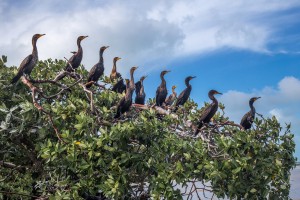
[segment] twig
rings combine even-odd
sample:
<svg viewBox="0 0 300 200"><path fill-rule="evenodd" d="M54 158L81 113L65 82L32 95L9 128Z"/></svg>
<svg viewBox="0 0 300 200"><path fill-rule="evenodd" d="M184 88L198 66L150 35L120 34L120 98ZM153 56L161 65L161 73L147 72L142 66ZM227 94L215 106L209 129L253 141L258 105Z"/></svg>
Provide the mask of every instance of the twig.
<svg viewBox="0 0 300 200"><path fill-rule="evenodd" d="M37 199L41 199L41 197L30 195L20 193L12 192L4 191L0 191L0 193L4 194L13 195L17 195L21 196L30 197Z"/></svg>

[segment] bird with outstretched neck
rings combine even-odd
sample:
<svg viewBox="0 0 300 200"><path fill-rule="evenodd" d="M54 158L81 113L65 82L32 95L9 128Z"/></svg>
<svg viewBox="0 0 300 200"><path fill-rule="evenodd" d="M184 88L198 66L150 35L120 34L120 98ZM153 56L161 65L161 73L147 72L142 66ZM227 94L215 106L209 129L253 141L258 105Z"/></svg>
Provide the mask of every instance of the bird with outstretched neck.
<svg viewBox="0 0 300 200"><path fill-rule="evenodd" d="M240 123L240 124L245 130L250 129L254 120L256 111L253 105L253 103L258 99L262 97L254 97L249 100L250 111L245 114L242 119Z"/></svg>
<svg viewBox="0 0 300 200"><path fill-rule="evenodd" d="M165 101L166 98L168 93L166 86L166 82L164 78L165 74L169 73L170 71L165 70L163 71L162 71L160 75L161 81L161 83L159 87L157 88L156 93L156 106L162 106Z"/></svg>
<svg viewBox="0 0 300 200"><path fill-rule="evenodd" d="M175 92L176 86L174 86L176 85L172 86L172 94L169 95L165 101L165 105L167 106L171 106L177 97L177 93Z"/></svg>
<svg viewBox="0 0 300 200"><path fill-rule="evenodd" d="M138 104L144 105L145 103L145 99L146 95L144 91L144 87L143 82L147 76L142 76L139 81L135 83L135 93L136 91L135 103Z"/></svg>
<svg viewBox="0 0 300 200"><path fill-rule="evenodd" d="M130 108L132 104L132 96L135 89L134 78L134 71L138 68L136 67L132 67L130 71L130 74L131 78L129 82L126 78L126 91L125 95L119 102L117 107L117 111L115 116L113 117L115 118L119 118L121 115L122 114L128 111L129 111Z"/></svg>
<svg viewBox="0 0 300 200"><path fill-rule="evenodd" d="M187 78L186 76L185 82L186 88L182 91L177 99L174 111L176 112L178 108L180 105L184 105L185 103L188 99L190 95L192 88L192 87L189 82L191 81L189 80L196 78L195 76L188 76Z"/></svg>
<svg viewBox="0 0 300 200"><path fill-rule="evenodd" d="M71 72L79 67L82 60L83 55L83 51L81 45L81 41L89 36L79 36L77 39L77 44L78 48L77 52L73 52L73 56L69 59L67 64L65 68L66 71Z"/></svg>
<svg viewBox="0 0 300 200"><path fill-rule="evenodd" d="M103 74L104 72L104 66L103 55L104 51L110 46L102 46L99 51L99 59L98 63L95 64L90 71L88 75L88 82L90 82L92 81L96 83ZM93 85L91 84L90 84L85 87L89 88Z"/></svg>
<svg viewBox="0 0 300 200"><path fill-rule="evenodd" d="M213 116L214 116L218 109L218 102L214 95L219 94L223 94L215 90L210 90L208 94L208 96L212 101L212 103L207 107L204 110L201 114L200 118L198 122L198 126L196 132L195 130L195 134L196 136L199 132L204 123L209 123Z"/></svg>
<svg viewBox="0 0 300 200"><path fill-rule="evenodd" d="M30 76L30 74L37 63L38 61L38 52L36 44L38 39L46 34L34 34L32 38L32 45L33 47L32 54L28 55L21 63L19 67L18 72L13 78L11 82L12 84L16 83L23 74Z"/></svg>
<svg viewBox="0 0 300 200"><path fill-rule="evenodd" d="M110 76L110 78L112 82L118 78L121 77L121 74L117 72L116 62L122 58L118 57L114 57L113 61L113 65L112 70Z"/></svg>

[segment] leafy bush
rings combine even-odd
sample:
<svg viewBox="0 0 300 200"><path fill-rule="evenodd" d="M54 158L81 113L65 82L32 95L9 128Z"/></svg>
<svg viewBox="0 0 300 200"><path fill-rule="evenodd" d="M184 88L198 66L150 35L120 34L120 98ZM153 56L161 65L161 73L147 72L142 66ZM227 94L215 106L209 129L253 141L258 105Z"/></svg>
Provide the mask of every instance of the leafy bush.
<svg viewBox="0 0 300 200"><path fill-rule="evenodd" d="M20 199L21 198L70 199L93 198L101 189L101 195L111 199L144 199L152 197L154 199L181 199L186 195L197 197L199 190L195 190L201 182L202 191L210 191L219 197L254 199L288 199L290 185L290 171L295 165L296 160L293 155L295 149L294 136L290 132L290 124L283 130L275 117L266 119L259 117L255 119L253 128L246 132L230 122L224 114L224 105L220 104L221 111L214 118L213 125L205 126L198 137L192 137L194 127L201 113L196 103L190 100L174 115L159 115L154 108L144 109L132 108L130 112L118 120L113 119L116 110L115 106L122 95L114 93L108 89L102 91L93 85L94 93L92 97L95 110L91 111L91 99L81 85L76 84L70 88L71 92L64 90L60 93L61 86L47 82L33 84L41 90L34 95L37 104L33 104L32 90L21 81L14 85L10 85L10 81L18 68L5 66L7 58L3 56L0 62L0 122L0 198ZM40 80L53 79L65 65L65 61L48 59L39 63L32 72L32 77ZM73 78L65 78L62 83L69 86L75 82ZM88 72L81 67L76 72L86 77ZM184 191L187 185L194 190ZM105 77L103 81L108 82L109 78ZM56 94L53 98L44 98ZM43 109L36 109L39 104Z"/></svg>

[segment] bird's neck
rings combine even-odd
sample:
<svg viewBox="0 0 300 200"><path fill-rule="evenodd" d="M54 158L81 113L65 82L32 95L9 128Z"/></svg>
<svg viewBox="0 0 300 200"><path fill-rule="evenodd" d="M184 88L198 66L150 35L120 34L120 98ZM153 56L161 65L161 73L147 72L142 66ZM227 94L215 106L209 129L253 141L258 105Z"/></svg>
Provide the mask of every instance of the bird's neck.
<svg viewBox="0 0 300 200"><path fill-rule="evenodd" d="M33 48L32 53L32 54L37 56L38 54L37 46L36 45L37 41L35 40L33 40L32 43Z"/></svg>
<svg viewBox="0 0 300 200"><path fill-rule="evenodd" d="M214 102L212 103L218 104L218 102L216 98L215 99L214 95L209 95L209 98Z"/></svg>
<svg viewBox="0 0 300 200"><path fill-rule="evenodd" d="M254 115L256 111L253 105L254 102L250 102L249 104L251 111L252 114Z"/></svg>
<svg viewBox="0 0 300 200"><path fill-rule="evenodd" d="M116 71L116 60L114 60L113 65L112 72L115 73Z"/></svg>
<svg viewBox="0 0 300 200"><path fill-rule="evenodd" d="M144 89L143 82L141 79L140 83L141 82L140 94L143 94L144 93Z"/></svg>
<svg viewBox="0 0 300 200"><path fill-rule="evenodd" d="M100 51L99 58L99 62L101 62L102 64L103 60L103 51Z"/></svg>
<svg viewBox="0 0 300 200"><path fill-rule="evenodd" d="M189 80L186 80L185 83L186 86L188 87L192 86L189 84Z"/></svg>
<svg viewBox="0 0 300 200"><path fill-rule="evenodd" d="M165 75L162 75L160 76L161 80L161 84L162 86L166 86L166 82L164 76Z"/></svg>
<svg viewBox="0 0 300 200"><path fill-rule="evenodd" d="M134 82L134 78L133 73L135 72L131 71L130 74L131 79L130 80L130 88L134 88L135 86Z"/></svg>
<svg viewBox="0 0 300 200"><path fill-rule="evenodd" d="M172 88L172 93L175 94L175 90L176 89Z"/></svg>

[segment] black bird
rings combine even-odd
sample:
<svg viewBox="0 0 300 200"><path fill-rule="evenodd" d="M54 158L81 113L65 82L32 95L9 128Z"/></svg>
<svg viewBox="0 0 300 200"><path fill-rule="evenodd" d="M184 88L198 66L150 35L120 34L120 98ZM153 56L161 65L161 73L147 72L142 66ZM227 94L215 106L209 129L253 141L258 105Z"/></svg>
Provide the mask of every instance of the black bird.
<svg viewBox="0 0 300 200"><path fill-rule="evenodd" d="M110 76L111 81L112 81L122 76L121 75L121 74L117 72L116 63L116 62L122 58L118 57L115 57L113 60L113 66Z"/></svg>
<svg viewBox="0 0 300 200"><path fill-rule="evenodd" d="M213 96L216 94L223 94L215 90L210 90L208 94L208 96L212 101L212 103L207 107L206 107L202 113L201 118L200 116L198 127L195 133L196 136L198 134L200 129L203 125L205 123L209 123L212 117L214 116L218 109L218 102L216 98Z"/></svg>
<svg viewBox="0 0 300 200"><path fill-rule="evenodd" d="M132 67L130 71L130 74L131 78L129 82L126 78L126 91L125 95L119 102L117 107L117 111L115 116L113 117L115 118L119 118L121 115L122 114L128 111L129 111L130 108L132 104L132 96L135 89L134 78L133 73L134 75L134 71L138 68L136 67Z"/></svg>
<svg viewBox="0 0 300 200"><path fill-rule="evenodd" d="M103 46L100 48L99 55L100 53L99 58L100 56L99 61L99 62L93 66L93 67L90 71L88 75L88 82L94 81L92 82L97 82L101 76L102 76L104 72L104 68L103 53L109 46ZM92 84L90 84L85 87L90 88Z"/></svg>
<svg viewBox="0 0 300 200"><path fill-rule="evenodd" d="M175 92L176 86L174 86L176 85L172 86L172 95L171 93L165 101L165 103L167 106L171 106L177 97L177 93Z"/></svg>
<svg viewBox="0 0 300 200"><path fill-rule="evenodd" d="M83 51L81 45L81 41L87 37L89 36L79 36L77 39L77 44L78 48L77 52L72 52L73 54L73 56L69 59L67 64L65 68L66 71L71 72L75 69L77 69L79 66L81 62L83 55ZM69 65L71 64L72 66ZM62 76L61 78L63 78Z"/></svg>
<svg viewBox="0 0 300 200"><path fill-rule="evenodd" d="M32 38L32 45L33 47L32 54L28 55L21 63L19 67L18 72L14 78L13 78L11 82L12 84L16 83L23 74L31 75L30 74L31 72L35 66L38 61L38 52L36 44L38 39L46 34L34 34Z"/></svg>
<svg viewBox="0 0 300 200"><path fill-rule="evenodd" d="M250 129L252 124L254 120L256 111L253 105L253 103L258 99L262 97L254 97L249 100L249 105L251 110L244 115L240 123L240 124L245 130Z"/></svg>
<svg viewBox="0 0 300 200"><path fill-rule="evenodd" d="M190 76L186 77L185 81L186 87L187 88L182 91L177 99L174 111L176 112L178 108L180 105L184 105L185 103L188 99L190 95L192 88L192 87L189 82L190 82L191 79L196 78L195 76Z"/></svg>
<svg viewBox="0 0 300 200"><path fill-rule="evenodd" d="M136 104L140 104L144 105L145 103L145 99L146 95L144 91L143 80L144 82L144 79L148 76L143 76L139 79L141 80L135 83L135 90L136 94L135 101Z"/></svg>
<svg viewBox="0 0 300 200"><path fill-rule="evenodd" d="M116 84L114 86L113 84L112 91L119 93L123 93L126 89L126 84L125 86L124 81L122 77L120 75L120 78Z"/></svg>
<svg viewBox="0 0 300 200"><path fill-rule="evenodd" d="M167 90L166 86L166 82L164 78L164 75L170 72L170 71L165 70L163 71L162 71L160 75L161 81L161 83L159 87L157 88L156 93L156 106L162 106L167 96L168 91Z"/></svg>

